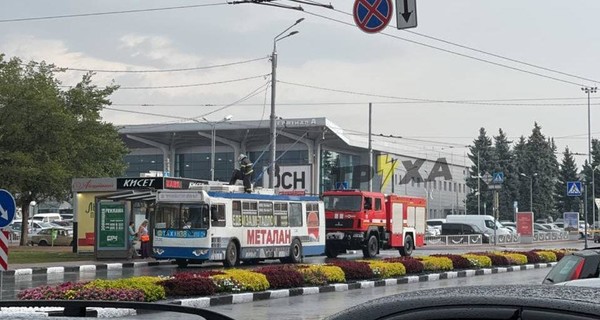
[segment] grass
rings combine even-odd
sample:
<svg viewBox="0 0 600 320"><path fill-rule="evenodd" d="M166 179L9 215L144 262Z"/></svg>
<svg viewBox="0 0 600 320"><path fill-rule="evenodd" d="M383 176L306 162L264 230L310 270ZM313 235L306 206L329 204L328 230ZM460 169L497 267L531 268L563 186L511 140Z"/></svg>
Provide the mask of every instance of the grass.
<svg viewBox="0 0 600 320"><path fill-rule="evenodd" d="M80 261L93 259L93 257L89 255L78 255L72 252L72 247L39 247L27 246L25 247L17 246L9 248L9 253L8 258L9 264L16 264L39 263L53 262L76 261Z"/></svg>

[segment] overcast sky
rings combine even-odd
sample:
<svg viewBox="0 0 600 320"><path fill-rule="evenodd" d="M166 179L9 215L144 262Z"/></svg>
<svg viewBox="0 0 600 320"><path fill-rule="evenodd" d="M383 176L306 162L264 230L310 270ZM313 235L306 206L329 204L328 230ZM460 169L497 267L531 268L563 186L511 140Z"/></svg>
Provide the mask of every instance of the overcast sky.
<svg viewBox="0 0 600 320"><path fill-rule="evenodd" d="M593 80L600 79L599 0L417 0L418 27L407 32L395 28L395 18L381 34L366 34L353 25L351 0L330 1L337 11L303 4L304 12L254 4L228 5L225 0L167 1L4 0L0 12L0 52L26 60L44 60L62 67L102 70L157 70L205 67L261 59L255 61L222 67L181 72L139 73L98 73L94 78L101 87L113 81L123 87L112 96L113 109L166 115L162 117L109 110L103 112L104 119L117 125L178 122L204 115L211 120L218 120L229 114L236 120L268 120L270 109L269 75L272 69L268 58L273 48L273 38L301 17L306 20L292 29L301 32L278 43L279 62L277 72L277 115L284 118L307 117L326 117L352 134L362 134L368 130L368 102L374 102L373 132L429 141L433 143L402 139L394 140L410 149L454 153L461 158L466 150L458 147L472 143L480 127L485 127L491 135L501 128L513 139L529 135L536 120L546 135L555 137L561 152L567 144L575 153L587 153L587 99L580 87L598 85ZM40 20L6 21L11 19L195 5L209 6L147 12ZM431 37L587 79L582 79L540 69L462 48L426 37ZM592 98L592 131L597 137L600 132L599 100ZM80 79L82 71L69 71L59 77L65 85L72 85ZM126 89L134 87L183 86L215 82L226 83L178 88ZM481 59L554 78L548 78L476 60ZM279 4L298 5L290 1L278 0ZM242 103L221 109L248 96ZM338 90L326 91L305 86ZM576 158L581 165L585 156Z"/></svg>

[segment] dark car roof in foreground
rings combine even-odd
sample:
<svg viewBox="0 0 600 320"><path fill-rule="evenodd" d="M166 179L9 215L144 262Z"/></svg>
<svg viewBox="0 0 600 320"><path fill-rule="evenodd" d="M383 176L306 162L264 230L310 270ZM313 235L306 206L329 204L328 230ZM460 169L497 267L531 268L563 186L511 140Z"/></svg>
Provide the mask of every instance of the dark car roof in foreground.
<svg viewBox="0 0 600 320"><path fill-rule="evenodd" d="M368 302L331 316L327 319L358 319L362 320L375 319L394 313L400 313L420 309L426 310L437 307L490 305L495 307L510 306L518 306L550 309L559 312L568 312L600 315L600 291L596 288L574 287L543 285L503 285L499 286L475 286L444 288L440 288L396 294Z"/></svg>

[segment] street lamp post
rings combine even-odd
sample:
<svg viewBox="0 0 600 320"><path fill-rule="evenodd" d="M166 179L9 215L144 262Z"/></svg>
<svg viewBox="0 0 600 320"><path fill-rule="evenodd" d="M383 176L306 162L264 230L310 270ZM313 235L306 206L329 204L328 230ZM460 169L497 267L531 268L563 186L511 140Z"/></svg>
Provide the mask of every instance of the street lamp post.
<svg viewBox="0 0 600 320"><path fill-rule="evenodd" d="M211 181L215 181L215 165L216 143L216 124L221 123L229 121L232 119L232 115L228 115L219 121L211 121L202 116L202 118L205 122L211 126L211 170L210 168L211 174Z"/></svg>
<svg viewBox="0 0 600 320"><path fill-rule="evenodd" d="M530 179L530 211L533 212L533 195L532 197L533 191L533 177L537 176L537 173L535 173L531 176L529 176L523 173L520 173L520 175L526 177Z"/></svg>
<svg viewBox="0 0 600 320"><path fill-rule="evenodd" d="M595 217L595 175L594 173L595 169L592 162L592 153L591 130L591 120L590 95L597 92L597 87L584 87L580 89L582 89L587 95L588 109L587 107L588 127L588 158L589 164L592 169L592 182L591 180L592 188L592 217ZM587 218L586 220L586 227L587 225ZM587 240L587 233L586 238Z"/></svg>
<svg viewBox="0 0 600 320"><path fill-rule="evenodd" d="M270 134L271 138L270 151L270 162L271 173L269 176L269 188L274 188L275 184L275 178L276 146L276 115L275 111L276 91L276 85L277 53L276 46L277 42L300 32L297 31L293 31L282 37L283 34L304 20L304 18L299 19L292 25L273 38L273 49L271 57L272 66L271 79L271 103L270 126Z"/></svg>

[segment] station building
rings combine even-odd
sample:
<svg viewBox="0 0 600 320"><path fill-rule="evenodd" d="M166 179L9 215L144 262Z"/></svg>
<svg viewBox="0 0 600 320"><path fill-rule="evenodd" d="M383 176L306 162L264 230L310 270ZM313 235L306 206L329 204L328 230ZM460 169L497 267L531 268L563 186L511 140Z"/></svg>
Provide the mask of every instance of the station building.
<svg viewBox="0 0 600 320"><path fill-rule="evenodd" d="M465 183L468 172L468 164L464 157L435 151L410 151L391 139L372 139L373 158L370 167L368 143L368 135L346 130L336 125L326 118L277 119L275 187L281 194L316 194L342 186L347 188L377 191L428 198L429 218L444 217L448 214L465 214L465 198L469 191ZM239 154L246 154L254 164L254 187L267 187L271 172L269 147L271 139L268 120L255 121L224 121L218 122L127 125L119 129L120 136L131 151L125 158L128 165L126 177L165 176L205 180L210 180L214 144L214 181L229 181L233 170L238 165L236 160Z"/></svg>

